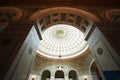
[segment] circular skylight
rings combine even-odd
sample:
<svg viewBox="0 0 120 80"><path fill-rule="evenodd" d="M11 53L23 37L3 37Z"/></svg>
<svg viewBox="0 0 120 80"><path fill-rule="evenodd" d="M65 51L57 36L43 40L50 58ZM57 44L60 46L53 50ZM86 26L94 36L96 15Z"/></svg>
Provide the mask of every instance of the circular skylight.
<svg viewBox="0 0 120 80"><path fill-rule="evenodd" d="M37 52L40 54L41 54L48 57L55 58L59 58L60 54L62 57L63 58L69 58L77 56L83 53L87 50L88 46L86 41L83 40L84 36L82 32L76 28L70 25L62 24L56 24L58 25L54 25L47 29L42 33L42 38L43 38L40 42L39 47Z"/></svg>

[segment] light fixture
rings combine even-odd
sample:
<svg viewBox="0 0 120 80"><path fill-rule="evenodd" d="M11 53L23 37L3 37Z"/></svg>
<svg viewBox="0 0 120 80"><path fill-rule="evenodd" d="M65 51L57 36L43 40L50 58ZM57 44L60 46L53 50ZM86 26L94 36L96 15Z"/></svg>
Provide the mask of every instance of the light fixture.
<svg viewBox="0 0 120 80"><path fill-rule="evenodd" d="M62 71L63 70L63 66L58 66L57 69L58 71Z"/></svg>
<svg viewBox="0 0 120 80"><path fill-rule="evenodd" d="M61 53L58 57L59 66L58 64L57 69L58 71L62 71L63 69L62 62L60 62L60 59L62 61L62 58Z"/></svg>
<svg viewBox="0 0 120 80"><path fill-rule="evenodd" d="M36 80L36 75L35 74L31 74L31 80Z"/></svg>
<svg viewBox="0 0 120 80"><path fill-rule="evenodd" d="M82 79L87 80L88 76L87 77L86 75L82 77L84 78Z"/></svg>

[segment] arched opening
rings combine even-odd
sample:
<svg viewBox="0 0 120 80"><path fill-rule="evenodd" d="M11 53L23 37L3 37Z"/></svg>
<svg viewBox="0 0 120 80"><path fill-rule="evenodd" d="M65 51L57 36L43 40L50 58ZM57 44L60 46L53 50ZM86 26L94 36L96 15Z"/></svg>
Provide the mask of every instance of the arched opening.
<svg viewBox="0 0 120 80"><path fill-rule="evenodd" d="M41 80L45 80L50 79L50 71L48 70L44 70L46 71L43 71Z"/></svg>
<svg viewBox="0 0 120 80"><path fill-rule="evenodd" d="M76 71L72 70L69 72L69 80L79 80L77 79L77 75Z"/></svg>
<svg viewBox="0 0 120 80"><path fill-rule="evenodd" d="M99 20L96 16L91 13L80 9L65 7L56 7L54 8L50 8L39 11L38 11L32 15L29 19L32 21L36 21L35 25L37 29L37 30L41 37L41 41L39 45L39 47L37 51L38 54L41 54L46 57L53 58L57 59L59 54L63 53L62 54L62 58L71 58L80 55L81 53L85 53L88 49L89 51L88 45L85 40L86 40L88 33L91 29L94 21L99 21ZM80 47L81 46L83 47ZM69 49L66 49L67 48Z"/></svg>
<svg viewBox="0 0 120 80"><path fill-rule="evenodd" d="M96 62L94 61L91 66L90 71L91 71L92 79L94 80L99 79L97 80L102 80L101 74L100 73L96 65Z"/></svg>
<svg viewBox="0 0 120 80"><path fill-rule="evenodd" d="M55 80L57 80L61 79L62 80L63 79L64 80L64 72L62 71L56 71L55 76Z"/></svg>

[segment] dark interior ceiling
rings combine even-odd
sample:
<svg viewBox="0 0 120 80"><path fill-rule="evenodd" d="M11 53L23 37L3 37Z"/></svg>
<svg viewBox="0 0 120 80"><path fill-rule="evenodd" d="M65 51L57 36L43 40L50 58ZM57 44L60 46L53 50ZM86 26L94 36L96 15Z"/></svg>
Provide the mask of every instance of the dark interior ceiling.
<svg viewBox="0 0 120 80"><path fill-rule="evenodd" d="M0 0L0 6L6 6L4 5L11 6L16 6L29 5L44 6L90 6L105 7L120 7L120 1L118 0Z"/></svg>

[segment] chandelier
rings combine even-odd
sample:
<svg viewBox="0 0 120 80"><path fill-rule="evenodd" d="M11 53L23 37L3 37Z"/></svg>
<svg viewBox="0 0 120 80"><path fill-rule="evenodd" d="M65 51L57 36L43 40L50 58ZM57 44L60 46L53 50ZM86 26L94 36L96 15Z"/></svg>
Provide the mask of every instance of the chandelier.
<svg viewBox="0 0 120 80"><path fill-rule="evenodd" d="M61 53L58 57L58 61L59 65L57 66L57 70L60 71L64 70L63 69L62 62L63 64L62 59Z"/></svg>

